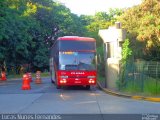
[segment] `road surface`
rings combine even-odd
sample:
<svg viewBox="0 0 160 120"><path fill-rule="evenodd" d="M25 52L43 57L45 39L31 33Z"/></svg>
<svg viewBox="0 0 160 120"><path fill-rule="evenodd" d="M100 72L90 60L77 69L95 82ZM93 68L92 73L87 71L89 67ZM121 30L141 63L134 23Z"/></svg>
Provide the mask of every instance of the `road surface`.
<svg viewBox="0 0 160 120"><path fill-rule="evenodd" d="M42 84L37 85L33 81L31 84L31 90L21 90L22 82L21 80L9 80L6 82L0 82L0 114L59 114L70 115L75 116L83 114L93 117L97 120L105 119L103 117L105 114L110 115L116 114L125 115L130 115L129 116L137 114L139 115L152 114L160 114L160 103L145 101L134 100L110 95L107 94L97 88L91 88L91 90L86 90L85 88L81 87L66 87L62 89L56 89L55 85L51 83L49 78L43 78L42 80ZM71 116L67 116L69 120ZM159 118L157 119L160 119L160 115ZM86 118L89 119L91 118Z"/></svg>

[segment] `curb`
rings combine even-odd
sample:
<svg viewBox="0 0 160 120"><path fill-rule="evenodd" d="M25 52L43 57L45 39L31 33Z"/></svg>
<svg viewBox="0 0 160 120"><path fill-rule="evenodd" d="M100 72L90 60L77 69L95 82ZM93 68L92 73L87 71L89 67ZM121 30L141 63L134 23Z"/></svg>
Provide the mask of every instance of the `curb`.
<svg viewBox="0 0 160 120"><path fill-rule="evenodd" d="M149 97L139 96L133 96L125 94L115 92L108 89L102 87L98 81L97 83L98 87L106 93L112 95L120 97L128 98L136 100L141 100L155 102L160 102L160 98Z"/></svg>

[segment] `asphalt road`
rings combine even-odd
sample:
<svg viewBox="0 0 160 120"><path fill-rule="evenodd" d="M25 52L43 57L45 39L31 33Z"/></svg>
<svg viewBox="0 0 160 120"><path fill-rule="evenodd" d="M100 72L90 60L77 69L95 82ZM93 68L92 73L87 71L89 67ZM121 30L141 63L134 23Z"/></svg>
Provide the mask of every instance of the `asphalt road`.
<svg viewBox="0 0 160 120"><path fill-rule="evenodd" d="M21 90L22 82L22 80L9 80L6 82L0 82L0 114L56 114L63 114L66 116L62 116L70 120L71 118L75 119L74 116L84 120L83 116L87 115L89 117L86 119L104 120L104 117L106 113L112 120L113 114L117 114L121 115L130 116L137 114L139 115L152 114L160 114L160 103L145 101L134 100L110 95L107 94L97 88L91 88L91 90L86 90L85 88L81 87L66 87L62 89L57 90L54 84L51 84L50 79L48 78L43 78L42 80L42 84L37 85L33 81L31 84L31 90ZM160 117L159 118L155 120L160 120ZM135 117L134 120L136 120ZM101 115L104 114L103 116Z"/></svg>

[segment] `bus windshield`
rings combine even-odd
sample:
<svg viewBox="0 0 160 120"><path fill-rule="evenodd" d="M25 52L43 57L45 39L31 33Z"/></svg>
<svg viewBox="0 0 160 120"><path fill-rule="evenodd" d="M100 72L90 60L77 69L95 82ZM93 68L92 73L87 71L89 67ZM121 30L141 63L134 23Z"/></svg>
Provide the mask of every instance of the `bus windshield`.
<svg viewBox="0 0 160 120"><path fill-rule="evenodd" d="M95 53L81 52L60 52L59 57L59 69L62 70L94 70L96 69L95 64Z"/></svg>

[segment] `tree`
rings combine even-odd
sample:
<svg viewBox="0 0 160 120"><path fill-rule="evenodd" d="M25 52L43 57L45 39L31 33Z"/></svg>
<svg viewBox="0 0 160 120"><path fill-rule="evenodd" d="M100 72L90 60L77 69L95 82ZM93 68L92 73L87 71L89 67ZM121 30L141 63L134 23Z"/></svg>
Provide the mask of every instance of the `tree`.
<svg viewBox="0 0 160 120"><path fill-rule="evenodd" d="M124 12L124 13L119 19L122 23L124 28L128 31L133 38L137 38L132 41L132 45L138 44L141 43L140 48L142 49L137 49L141 51L136 51L133 53L142 52L144 53L140 56L138 56L138 57L149 60L160 60L160 20L160 13L159 15L160 7L160 2L157 0L145 0L139 5L129 9ZM137 57L136 54L135 57ZM136 47L138 47L137 45ZM135 48L134 50L136 50Z"/></svg>
<svg viewBox="0 0 160 120"><path fill-rule="evenodd" d="M106 29L111 25L115 24L115 20L116 21L118 16L122 14L122 10L120 9L110 9L109 12L98 12L93 16L80 16L82 22L86 28L87 29L86 36L94 37L97 41L97 45L99 48L102 44L102 41L98 34L98 31L101 29Z"/></svg>
<svg viewBox="0 0 160 120"><path fill-rule="evenodd" d="M83 25L80 21L80 18L76 15L71 13L69 9L65 7L65 6L51 0L28 0L30 1L24 0L7 0L3 1L0 1L0 45L1 43L0 50L0 63L3 67L5 62L9 70L12 66L17 72L20 72L16 69L26 64L31 65L33 70L47 68L49 59L49 49L53 42L52 40L48 46L46 43L44 38L52 36L57 37L59 35L53 36L53 30L54 26L58 26L60 30L60 36L65 35L78 35L83 36L86 30Z"/></svg>

